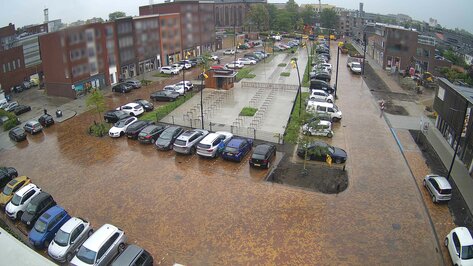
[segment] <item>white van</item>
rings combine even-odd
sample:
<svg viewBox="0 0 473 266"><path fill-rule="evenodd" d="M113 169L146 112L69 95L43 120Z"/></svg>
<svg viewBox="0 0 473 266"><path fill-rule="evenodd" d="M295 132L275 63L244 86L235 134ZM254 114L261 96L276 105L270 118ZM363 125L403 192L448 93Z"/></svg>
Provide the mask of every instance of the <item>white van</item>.
<svg viewBox="0 0 473 266"><path fill-rule="evenodd" d="M306 110L307 112L315 114L329 114L331 118L332 121L340 121L342 118L342 113L335 104L331 103L313 101L309 101Z"/></svg>

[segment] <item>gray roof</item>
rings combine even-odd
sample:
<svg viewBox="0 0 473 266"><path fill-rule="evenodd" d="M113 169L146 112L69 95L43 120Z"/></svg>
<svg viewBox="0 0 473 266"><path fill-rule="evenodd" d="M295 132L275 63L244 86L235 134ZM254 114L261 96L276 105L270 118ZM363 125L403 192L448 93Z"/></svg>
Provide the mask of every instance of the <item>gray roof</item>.
<svg viewBox="0 0 473 266"><path fill-rule="evenodd" d="M448 86L450 87L461 95L466 99L467 99L470 104L473 104L473 88L459 85L454 84L445 78L439 78L439 80L440 80Z"/></svg>

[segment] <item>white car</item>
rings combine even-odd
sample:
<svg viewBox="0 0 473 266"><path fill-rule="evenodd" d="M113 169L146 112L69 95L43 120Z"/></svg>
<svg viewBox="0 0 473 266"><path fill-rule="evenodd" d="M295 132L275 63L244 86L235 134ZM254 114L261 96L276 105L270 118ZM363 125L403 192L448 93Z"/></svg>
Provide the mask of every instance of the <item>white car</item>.
<svg viewBox="0 0 473 266"><path fill-rule="evenodd" d="M244 67L244 64L240 61L233 61L229 63L224 66L231 69L240 69Z"/></svg>
<svg viewBox="0 0 473 266"><path fill-rule="evenodd" d="M322 63L321 66L325 67L331 74L332 71L332 65L328 63Z"/></svg>
<svg viewBox="0 0 473 266"><path fill-rule="evenodd" d="M116 110L120 110L132 116L138 116L144 113L144 109L142 105L138 103L132 102L134 103L129 103L120 107L116 108Z"/></svg>
<svg viewBox="0 0 473 266"><path fill-rule="evenodd" d="M467 227L455 227L446 237L444 243L448 250L452 261L452 265L473 265L473 239Z"/></svg>
<svg viewBox="0 0 473 266"><path fill-rule="evenodd" d="M350 68L353 73L357 74L361 74L362 70L362 67L360 63L358 62L353 62L350 64Z"/></svg>
<svg viewBox="0 0 473 266"><path fill-rule="evenodd" d="M186 91L193 90L194 86L192 83L192 82L185 80L187 81L182 81L175 84L173 85L178 86L184 86L184 88Z"/></svg>
<svg viewBox="0 0 473 266"><path fill-rule="evenodd" d="M12 110L19 105L19 103L15 101L13 101L11 102L4 106L6 107L2 108L6 111L10 111Z"/></svg>
<svg viewBox="0 0 473 266"><path fill-rule="evenodd" d="M10 202L6 205L5 210L6 214L12 219L15 220L20 218L26 209L27 206L34 197L41 192L40 188L33 184L28 184L17 191L14 195Z"/></svg>
<svg viewBox="0 0 473 266"><path fill-rule="evenodd" d="M234 55L235 54L235 50L231 49L228 49L224 51L223 54L226 55Z"/></svg>
<svg viewBox="0 0 473 266"><path fill-rule="evenodd" d="M256 61L248 58L240 58L236 61L238 61L245 65L252 65L256 64Z"/></svg>
<svg viewBox="0 0 473 266"><path fill-rule="evenodd" d="M214 61L220 60L219 59L219 57L217 55L213 55L209 58Z"/></svg>
<svg viewBox="0 0 473 266"><path fill-rule="evenodd" d="M180 94L178 95L182 95L181 96L185 94L185 90L184 86L177 86L173 85L169 85L167 86L166 86L162 89L165 91L172 92L176 92Z"/></svg>
<svg viewBox="0 0 473 266"><path fill-rule="evenodd" d="M304 124L302 128L304 134L314 136L325 136L329 138L333 137L332 124L331 122L322 120L319 120L316 124L315 122Z"/></svg>
<svg viewBox="0 0 473 266"><path fill-rule="evenodd" d="M201 156L214 158L218 156L219 150L223 150L223 149L228 142L233 138L233 134L228 132L219 131L217 132L208 134L207 136L200 141L197 145L197 154Z"/></svg>
<svg viewBox="0 0 473 266"><path fill-rule="evenodd" d="M174 64L173 64L170 66L178 70L179 71L183 70L184 66L176 63Z"/></svg>
<svg viewBox="0 0 473 266"><path fill-rule="evenodd" d="M314 91L313 89L309 98L309 100L318 99L324 100L326 102L333 103L334 97L333 99L333 95L330 94L323 90L317 90L315 89Z"/></svg>
<svg viewBox="0 0 473 266"><path fill-rule="evenodd" d="M179 70L173 67L169 66L164 66L160 68L160 73L163 74L171 74L175 75L179 74Z"/></svg>
<svg viewBox="0 0 473 266"><path fill-rule="evenodd" d="M133 116L134 117L130 117L122 119L116 122L112 128L110 128L109 132L109 136L112 137L120 137L124 135L127 128L132 124L138 120L137 118Z"/></svg>
<svg viewBox="0 0 473 266"><path fill-rule="evenodd" d="M76 251L92 234L93 230L89 222L83 219L75 217L72 217L59 229L54 238L50 243L48 249L48 253L50 257L57 261L62 263L71 261Z"/></svg>
<svg viewBox="0 0 473 266"><path fill-rule="evenodd" d="M431 196L432 197L432 201L435 203L442 201L448 201L451 199L452 195L452 188L448 181L445 177L433 174L430 174L425 176L423 181L423 185L427 190Z"/></svg>

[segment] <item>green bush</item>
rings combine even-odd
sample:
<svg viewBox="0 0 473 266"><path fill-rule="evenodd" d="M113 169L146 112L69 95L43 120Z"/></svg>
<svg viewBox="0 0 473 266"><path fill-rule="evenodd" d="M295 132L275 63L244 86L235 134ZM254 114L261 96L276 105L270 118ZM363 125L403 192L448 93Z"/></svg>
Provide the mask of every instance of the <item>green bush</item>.
<svg viewBox="0 0 473 266"><path fill-rule="evenodd" d="M163 77L167 78L168 77L172 77L173 75L171 74L157 73L152 75L155 77Z"/></svg>
<svg viewBox="0 0 473 266"><path fill-rule="evenodd" d="M6 132L7 131L19 124L21 124L20 123L17 118L17 117L14 113L5 111L6 110L0 109L0 117L5 116L9 117L8 118L8 120L3 124L3 128Z"/></svg>
<svg viewBox="0 0 473 266"><path fill-rule="evenodd" d="M279 65L278 63L278 67L284 67L288 64L284 63L280 63Z"/></svg>
<svg viewBox="0 0 473 266"><path fill-rule="evenodd" d="M152 83L152 82L153 81L149 80L142 79L141 82L143 86L146 86Z"/></svg>
<svg viewBox="0 0 473 266"><path fill-rule="evenodd" d="M140 117L140 120L149 120L154 121L154 120L158 121L162 119L171 112L191 98L196 93L192 92L188 93L183 97L178 98L175 102L171 102L163 106L161 106L152 111L145 114Z"/></svg>
<svg viewBox="0 0 473 266"><path fill-rule="evenodd" d="M258 110L257 108L249 107L244 107L241 111L239 115L242 116L254 116L255 114Z"/></svg>
<svg viewBox="0 0 473 266"><path fill-rule="evenodd" d="M97 123L93 122L95 123L89 127L89 134L90 134L97 137L101 137L106 136L110 126L108 124L104 123Z"/></svg>
<svg viewBox="0 0 473 266"><path fill-rule="evenodd" d="M288 72L283 72L279 75L286 77L289 77L290 75L290 73Z"/></svg>
<svg viewBox="0 0 473 266"><path fill-rule="evenodd" d="M252 78L256 77L256 75L251 73L252 69L252 67L246 67L244 68L239 70L236 76L236 80L237 82L244 78Z"/></svg>

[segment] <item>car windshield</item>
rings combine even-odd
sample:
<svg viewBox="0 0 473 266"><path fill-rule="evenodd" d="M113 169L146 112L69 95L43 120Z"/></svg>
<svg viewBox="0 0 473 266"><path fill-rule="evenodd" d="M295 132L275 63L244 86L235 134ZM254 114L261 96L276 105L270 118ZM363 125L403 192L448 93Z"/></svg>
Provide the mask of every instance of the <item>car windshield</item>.
<svg viewBox="0 0 473 266"><path fill-rule="evenodd" d="M173 134L173 131L166 131L162 133L160 137L160 139L164 140L168 140L172 138Z"/></svg>
<svg viewBox="0 0 473 266"><path fill-rule="evenodd" d="M13 132L17 134L23 134L24 132L24 130L20 128L17 128L13 129Z"/></svg>
<svg viewBox="0 0 473 266"><path fill-rule="evenodd" d="M113 125L116 127L119 127L120 128L125 126L126 122L126 120L121 120L117 122Z"/></svg>
<svg viewBox="0 0 473 266"><path fill-rule="evenodd" d="M11 202L14 206L18 206L21 201L21 196L18 196L16 193L13 197L13 200L12 198Z"/></svg>
<svg viewBox="0 0 473 266"><path fill-rule="evenodd" d="M264 155L262 154L253 153L252 158L255 159L261 160L264 159Z"/></svg>
<svg viewBox="0 0 473 266"><path fill-rule="evenodd" d="M69 238L70 234L63 231L64 230L59 230L56 235L54 239L54 242L60 246L64 246L63 247L68 245Z"/></svg>
<svg viewBox="0 0 473 266"><path fill-rule="evenodd" d="M38 232L42 233L46 231L47 225L43 220L39 219L40 220L37 220L34 226L34 229Z"/></svg>
<svg viewBox="0 0 473 266"><path fill-rule="evenodd" d="M226 146L224 151L226 152L230 152L235 153L233 152L238 152L238 149L233 147L230 147Z"/></svg>
<svg viewBox="0 0 473 266"><path fill-rule="evenodd" d="M26 209L27 212L31 214L34 214L36 212L37 206L36 204L30 203L29 203Z"/></svg>
<svg viewBox="0 0 473 266"><path fill-rule="evenodd" d="M186 141L184 140L178 140L180 139L176 140L174 144L177 145L181 146L185 146L186 145Z"/></svg>
<svg viewBox="0 0 473 266"><path fill-rule="evenodd" d="M6 186L3 191L3 194L7 196L11 195L12 191L13 191L13 187Z"/></svg>
<svg viewBox="0 0 473 266"><path fill-rule="evenodd" d="M82 246L79 250L76 256L77 256L77 258L84 262L88 264L93 264L95 260L96 254L97 253L93 251L86 248L87 247Z"/></svg>
<svg viewBox="0 0 473 266"><path fill-rule="evenodd" d="M461 258L464 260L468 260L473 259L473 245L469 245L471 246L464 246L462 247L462 251Z"/></svg>

